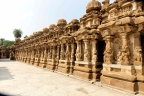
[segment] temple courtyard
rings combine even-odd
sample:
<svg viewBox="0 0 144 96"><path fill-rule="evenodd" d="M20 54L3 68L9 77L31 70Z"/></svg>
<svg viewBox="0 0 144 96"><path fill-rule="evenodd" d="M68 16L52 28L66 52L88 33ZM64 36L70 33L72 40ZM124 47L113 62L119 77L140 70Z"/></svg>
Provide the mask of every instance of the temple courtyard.
<svg viewBox="0 0 144 96"><path fill-rule="evenodd" d="M93 85L92 82L86 81L59 73L44 69L38 67L23 63L15 61L11 61L7 59L1 59L0 62L0 93L6 94L12 96L133 96L133 94L132 94L115 89L104 86L99 82L95 82ZM142 96L144 95L138 94L135 96Z"/></svg>

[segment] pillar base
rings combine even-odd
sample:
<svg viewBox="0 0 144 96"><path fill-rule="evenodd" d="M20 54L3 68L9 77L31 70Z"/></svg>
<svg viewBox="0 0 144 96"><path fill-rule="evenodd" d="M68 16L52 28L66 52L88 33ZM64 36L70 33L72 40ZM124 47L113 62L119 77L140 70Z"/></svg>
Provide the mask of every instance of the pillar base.
<svg viewBox="0 0 144 96"><path fill-rule="evenodd" d="M79 71L74 71L73 74L74 77L81 78L87 80L91 80L92 78L92 73L90 73Z"/></svg>
<svg viewBox="0 0 144 96"><path fill-rule="evenodd" d="M68 74L70 73L70 62L68 62L65 60L59 60L59 64L58 64L57 68L56 72L57 71Z"/></svg>
<svg viewBox="0 0 144 96"><path fill-rule="evenodd" d="M55 61L54 63L53 59L47 59L47 61L46 68L51 70L55 70L56 68Z"/></svg>
<svg viewBox="0 0 144 96"><path fill-rule="evenodd" d="M139 92L140 93L144 95L144 82L138 82L138 86Z"/></svg>
<svg viewBox="0 0 144 96"><path fill-rule="evenodd" d="M30 64L33 65L35 60L34 58L32 59L30 59Z"/></svg>
<svg viewBox="0 0 144 96"><path fill-rule="evenodd" d="M41 59L35 58L34 66L39 66L40 60Z"/></svg>
<svg viewBox="0 0 144 96"><path fill-rule="evenodd" d="M46 68L46 64L47 60L43 59L40 59L39 67Z"/></svg>
<svg viewBox="0 0 144 96"><path fill-rule="evenodd" d="M27 59L27 57L24 57L23 62L26 63Z"/></svg>
<svg viewBox="0 0 144 96"><path fill-rule="evenodd" d="M30 58L27 58L26 63L29 64L30 62Z"/></svg>
<svg viewBox="0 0 144 96"><path fill-rule="evenodd" d="M102 66L102 62L97 62L93 63L92 61L92 71L93 73L92 78L93 76L92 80L96 81L100 81L100 77L102 74L101 75Z"/></svg>
<svg viewBox="0 0 144 96"><path fill-rule="evenodd" d="M102 74L101 79L100 79L102 84L105 84L116 88L121 90L129 92L133 94L139 93L138 92L138 86L136 80L137 79L134 72L135 72L134 66L130 65L126 65L114 64L103 64L103 70L101 72Z"/></svg>
<svg viewBox="0 0 144 96"><path fill-rule="evenodd" d="M131 93L134 94L138 93L138 87L136 82L134 82L126 81L114 78L103 76L101 76L101 83L107 86L114 87L120 90L126 91Z"/></svg>
<svg viewBox="0 0 144 96"><path fill-rule="evenodd" d="M79 61L77 62L76 60L73 73L74 76L88 80L91 80L93 78L92 75L93 74L92 71L92 65L89 64L89 62Z"/></svg>
<svg viewBox="0 0 144 96"><path fill-rule="evenodd" d="M70 61L70 73L68 74L73 75L74 67L75 65L73 61Z"/></svg>
<svg viewBox="0 0 144 96"><path fill-rule="evenodd" d="M55 65L52 65L48 64L47 63L46 68L51 70L55 70Z"/></svg>

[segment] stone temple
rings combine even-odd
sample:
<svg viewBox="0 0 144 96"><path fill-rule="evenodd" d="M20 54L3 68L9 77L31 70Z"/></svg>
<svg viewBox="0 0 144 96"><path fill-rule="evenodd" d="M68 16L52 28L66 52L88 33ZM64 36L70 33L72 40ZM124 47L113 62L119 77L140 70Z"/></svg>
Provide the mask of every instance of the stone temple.
<svg viewBox="0 0 144 96"><path fill-rule="evenodd" d="M18 61L25 62L25 63L55 71L64 73L74 77L81 78L87 80L97 81L101 82L101 84L115 88L133 93L144 93L144 5L142 1L128 0L115 0L111 5L108 0L103 0L102 4L96 0L91 0L86 7L86 14L80 18L80 20L75 19L68 23L65 19L58 20L57 24L50 24L49 28L45 28L41 31L35 32L31 35L23 40L17 39L14 45L11 50L10 58L12 58Z"/></svg>

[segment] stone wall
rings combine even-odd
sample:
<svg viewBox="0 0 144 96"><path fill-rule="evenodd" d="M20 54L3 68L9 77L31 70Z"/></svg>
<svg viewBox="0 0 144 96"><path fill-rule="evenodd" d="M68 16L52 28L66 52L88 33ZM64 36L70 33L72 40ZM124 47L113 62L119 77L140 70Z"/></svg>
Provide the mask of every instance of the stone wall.
<svg viewBox="0 0 144 96"><path fill-rule="evenodd" d="M9 58L9 52L10 54L9 49L10 48L8 48L5 46L0 46L0 59L3 58L1 59Z"/></svg>

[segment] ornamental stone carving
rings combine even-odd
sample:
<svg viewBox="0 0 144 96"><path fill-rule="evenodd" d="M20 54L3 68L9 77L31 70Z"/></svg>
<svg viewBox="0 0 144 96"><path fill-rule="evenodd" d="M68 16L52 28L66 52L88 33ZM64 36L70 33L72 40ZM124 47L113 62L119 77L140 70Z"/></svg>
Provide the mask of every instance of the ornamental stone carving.
<svg viewBox="0 0 144 96"><path fill-rule="evenodd" d="M81 58L82 54L78 51L77 50L75 57L76 55L76 59L77 61L81 61Z"/></svg>
<svg viewBox="0 0 144 96"><path fill-rule="evenodd" d="M52 59L52 52L49 52L48 55L49 59Z"/></svg>
<svg viewBox="0 0 144 96"><path fill-rule="evenodd" d="M85 55L84 60L88 62L88 60L89 62L91 58L91 54L89 49L86 49L84 53L84 57Z"/></svg>
<svg viewBox="0 0 144 96"><path fill-rule="evenodd" d="M93 54L92 52L93 58L92 56L92 60L95 62L97 62L98 57L97 59L97 57L98 53L96 49Z"/></svg>
<svg viewBox="0 0 144 96"><path fill-rule="evenodd" d="M71 54L68 50L65 54L66 60L69 61L70 59Z"/></svg>
<svg viewBox="0 0 144 96"><path fill-rule="evenodd" d="M111 48L109 48L105 50L104 55L104 62L107 64L112 64L113 62L113 53Z"/></svg>
<svg viewBox="0 0 144 96"><path fill-rule="evenodd" d="M122 50L121 56L119 57L120 59L121 64L124 65L130 65L130 51L128 46L125 46Z"/></svg>
<svg viewBox="0 0 144 96"><path fill-rule="evenodd" d="M140 46L136 46L134 50L134 61L137 62L142 62L143 61L142 58L142 48Z"/></svg>

